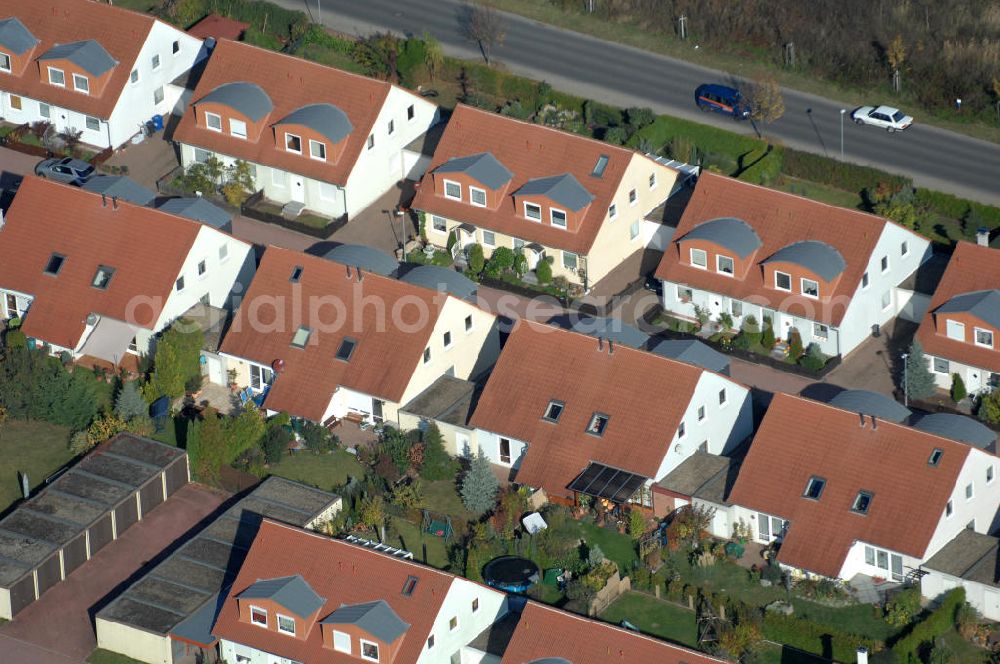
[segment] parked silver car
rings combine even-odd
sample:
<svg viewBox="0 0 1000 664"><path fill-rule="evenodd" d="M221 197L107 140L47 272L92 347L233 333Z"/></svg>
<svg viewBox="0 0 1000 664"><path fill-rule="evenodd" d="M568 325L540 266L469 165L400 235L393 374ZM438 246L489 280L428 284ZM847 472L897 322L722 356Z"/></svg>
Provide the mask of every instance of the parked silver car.
<svg viewBox="0 0 1000 664"><path fill-rule="evenodd" d="M82 185L93 175L95 170L93 165L85 161L69 157L47 159L42 161L35 167L35 174L39 176L78 186Z"/></svg>
<svg viewBox="0 0 1000 664"><path fill-rule="evenodd" d="M885 129L889 132L902 131L911 126L914 121L912 117L895 108L883 105L877 107L863 106L853 111L851 117L858 125L870 125Z"/></svg>

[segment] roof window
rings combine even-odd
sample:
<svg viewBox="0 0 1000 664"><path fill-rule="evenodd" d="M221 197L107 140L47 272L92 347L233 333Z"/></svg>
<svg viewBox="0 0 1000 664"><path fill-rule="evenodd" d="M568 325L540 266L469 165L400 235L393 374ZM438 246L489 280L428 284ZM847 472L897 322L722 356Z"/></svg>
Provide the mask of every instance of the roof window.
<svg viewBox="0 0 1000 664"><path fill-rule="evenodd" d="M346 336L342 341L336 355L336 359L347 362L352 356L357 344L357 341Z"/></svg>
<svg viewBox="0 0 1000 664"><path fill-rule="evenodd" d="M591 176L599 178L603 177L605 171L609 161L609 156L601 154L599 157L592 171Z"/></svg>
<svg viewBox="0 0 1000 664"><path fill-rule="evenodd" d="M295 266L292 271L289 281L292 283L298 283L301 277L304 270L303 266Z"/></svg>
<svg viewBox="0 0 1000 664"><path fill-rule="evenodd" d="M928 464L933 467L937 467L938 466L943 455L943 450L939 448L934 448L928 460Z"/></svg>
<svg viewBox="0 0 1000 664"><path fill-rule="evenodd" d="M594 413L587 427L586 432L596 436L602 436L606 429L609 419L608 415L601 413Z"/></svg>
<svg viewBox="0 0 1000 664"><path fill-rule="evenodd" d="M407 597L411 596L414 591L418 581L418 577L409 575L404 583L401 593L403 596Z"/></svg>
<svg viewBox="0 0 1000 664"><path fill-rule="evenodd" d="M298 348L304 348L308 342L311 335L311 331L309 328L302 326L296 331L291 342L291 345Z"/></svg>
<svg viewBox="0 0 1000 664"><path fill-rule="evenodd" d="M44 270L45 273L53 276L58 275L65 260L65 256L54 252L49 259Z"/></svg>
<svg viewBox="0 0 1000 664"><path fill-rule="evenodd" d="M553 422L558 422L559 419L564 409L564 402L553 400L548 403L543 419Z"/></svg>
<svg viewBox="0 0 1000 664"><path fill-rule="evenodd" d="M809 479L804 495L804 497L815 500L819 500L825 487L826 479L814 476Z"/></svg>
<svg viewBox="0 0 1000 664"><path fill-rule="evenodd" d="M92 286L105 291L109 286L111 280L116 269L102 265L98 267L98 268L92 281Z"/></svg>
<svg viewBox="0 0 1000 664"><path fill-rule="evenodd" d="M864 491L859 491L852 506L852 511L859 514L868 514L873 497L873 496L870 492Z"/></svg>

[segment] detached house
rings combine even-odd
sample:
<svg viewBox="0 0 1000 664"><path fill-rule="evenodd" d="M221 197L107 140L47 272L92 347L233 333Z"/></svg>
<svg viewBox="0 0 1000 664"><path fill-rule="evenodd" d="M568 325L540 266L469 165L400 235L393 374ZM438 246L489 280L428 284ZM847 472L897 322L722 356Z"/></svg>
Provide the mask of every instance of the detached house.
<svg viewBox="0 0 1000 664"><path fill-rule="evenodd" d="M271 664L275 662L328 663L369 662L396 664L478 661L462 657L468 643L508 612L506 594L484 586L404 559L265 519L251 545L237 577L225 594L211 633L219 639L219 654L225 661L240 664Z"/></svg>
<svg viewBox="0 0 1000 664"><path fill-rule="evenodd" d="M993 530L1000 499L1000 484L997 480L998 458L988 451L913 428L798 397L776 394L755 436L730 493L730 526L740 522L751 527L754 540L761 543L778 542L777 562L799 572L849 580L857 574L902 581L966 529L985 534Z"/></svg>
<svg viewBox="0 0 1000 664"><path fill-rule="evenodd" d="M815 342L826 355L846 355L872 333L875 326L883 325L906 307L913 293L898 288L930 255L930 241L894 223L872 215L820 203L712 173L702 173L655 275L663 282L663 307L673 315L694 320L696 306L708 311L713 321L725 312L731 315L737 329L750 314L762 325L765 317L772 321L776 338L786 340L793 329L798 331L805 346Z"/></svg>
<svg viewBox="0 0 1000 664"><path fill-rule="evenodd" d="M956 247L916 335L923 347L938 387L950 388L953 374L961 376L969 393L995 389L1000 383L1000 250L961 241Z"/></svg>
<svg viewBox="0 0 1000 664"><path fill-rule="evenodd" d="M433 244L450 249L454 257L473 244L481 244L487 259L498 246L524 252L530 270L546 259L552 263L552 273L587 287L597 283L628 257L644 248L643 217L669 197L677 181L678 172L634 151L540 125L523 122L459 104L449 120L412 205L426 215L426 235Z"/></svg>
<svg viewBox="0 0 1000 664"><path fill-rule="evenodd" d="M563 329L522 320L509 337L476 406L470 425L476 429L475 444L493 463L516 471L512 481L525 486L544 489L550 498L567 502L587 494L617 504L632 502L652 509L651 485L699 449L718 454L731 451L753 433L750 390L725 376L668 358Z"/></svg>
<svg viewBox="0 0 1000 664"><path fill-rule="evenodd" d="M253 164L256 187L270 200L331 217L353 216L379 198L400 180L409 175L402 148L421 135L439 119L437 106L395 85L324 66L242 43L220 40L195 90L191 108L183 117L173 137L181 146L181 162L186 167L214 156L227 165L238 159Z"/></svg>
<svg viewBox="0 0 1000 664"><path fill-rule="evenodd" d="M135 369L139 355L150 351L153 336L198 303L227 308L235 283L245 289L255 270L251 246L209 226L116 198L29 176L23 182L0 230L0 297L3 303L2 318L22 318L21 329L33 345L46 345L52 353L70 352L74 359Z"/></svg>
<svg viewBox="0 0 1000 664"><path fill-rule="evenodd" d="M15 123L50 122L57 132L80 130L83 143L103 148L121 146L139 131L156 114L163 115L183 110L183 87L172 83L207 55L201 41L149 15L89 0L0 0L0 95L3 120Z"/></svg>
<svg viewBox="0 0 1000 664"><path fill-rule="evenodd" d="M396 421L399 406L410 401L442 375L472 378L490 367L499 353L499 340L495 317L476 306L475 285L453 270L422 265L397 279L374 272L338 253L341 262L270 246L265 253L255 277L222 344L221 352L229 370L236 371L236 382L266 396L263 407L319 422L346 417ZM372 264L371 256L358 256Z"/></svg>

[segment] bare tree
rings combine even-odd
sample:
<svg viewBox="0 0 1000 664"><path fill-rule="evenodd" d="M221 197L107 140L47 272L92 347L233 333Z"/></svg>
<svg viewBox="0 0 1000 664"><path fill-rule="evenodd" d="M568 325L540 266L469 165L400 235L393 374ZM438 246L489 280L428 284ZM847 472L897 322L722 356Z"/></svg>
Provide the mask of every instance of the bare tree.
<svg viewBox="0 0 1000 664"><path fill-rule="evenodd" d="M756 122L765 123L773 122L783 116L785 110L783 96L780 86L776 79L772 77L763 77L754 81L744 95L750 106L750 118Z"/></svg>
<svg viewBox="0 0 1000 664"><path fill-rule="evenodd" d="M461 35L469 40L477 43L487 65L491 64L491 53L494 48L502 45L506 35L506 21L496 9L490 3L479 3L475 4L465 4L459 9L458 21Z"/></svg>
<svg viewBox="0 0 1000 664"><path fill-rule="evenodd" d="M890 68L893 73L893 87L895 92L900 92L901 86L900 80L901 76L900 72L903 66L906 56L906 49L901 35L897 35L890 43L886 51L886 55Z"/></svg>

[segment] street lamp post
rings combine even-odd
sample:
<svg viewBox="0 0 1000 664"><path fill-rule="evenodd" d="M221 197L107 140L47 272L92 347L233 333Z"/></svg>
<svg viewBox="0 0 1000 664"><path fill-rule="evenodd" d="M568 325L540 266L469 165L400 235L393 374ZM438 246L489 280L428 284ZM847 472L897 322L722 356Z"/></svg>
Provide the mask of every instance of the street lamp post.
<svg viewBox="0 0 1000 664"><path fill-rule="evenodd" d="M321 0L317 0L317 12L318 12L317 16L318 20L317 22L321 25L322 25L322 15Z"/></svg>
<svg viewBox="0 0 1000 664"><path fill-rule="evenodd" d="M904 400L904 406L908 408L908 371L907 360L910 354L906 353L902 353L901 357L903 361L904 378L903 382Z"/></svg>
<svg viewBox="0 0 1000 664"><path fill-rule="evenodd" d="M844 122L846 111L847 110L842 108L840 111L840 147L841 159L844 160Z"/></svg>

